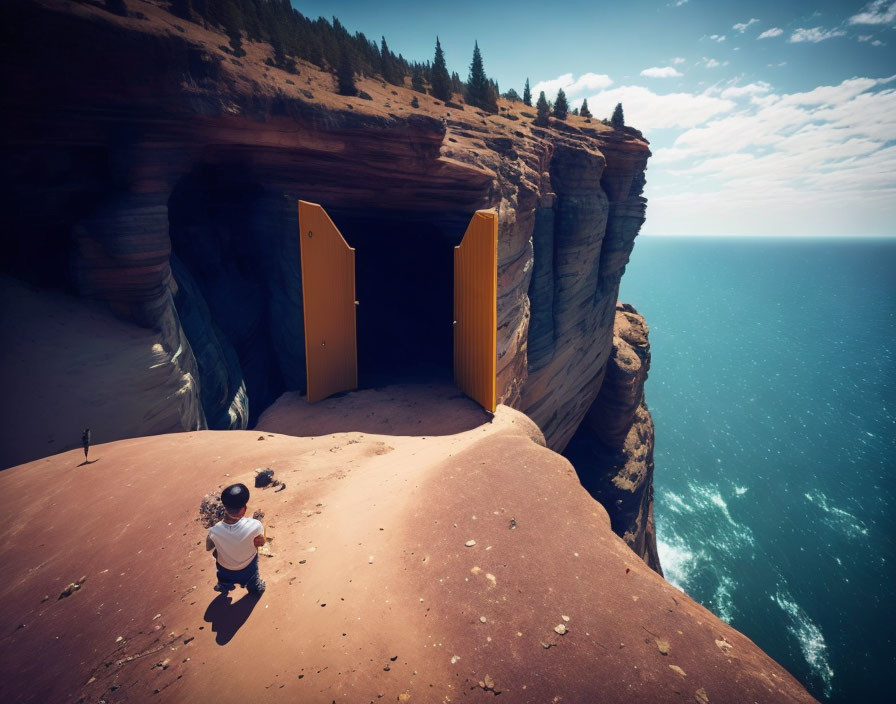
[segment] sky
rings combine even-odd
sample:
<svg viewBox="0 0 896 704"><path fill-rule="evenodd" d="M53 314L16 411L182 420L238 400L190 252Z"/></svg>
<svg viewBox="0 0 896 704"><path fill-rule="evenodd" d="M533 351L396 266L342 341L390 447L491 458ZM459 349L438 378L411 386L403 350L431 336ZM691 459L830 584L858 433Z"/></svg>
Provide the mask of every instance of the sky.
<svg viewBox="0 0 896 704"><path fill-rule="evenodd" d="M487 74L498 81L502 93L512 87L520 94L528 77L535 98L542 89L551 101L562 86L573 108L585 98L596 117L609 117L617 101L622 103L627 124L640 129L652 145L645 192L648 205L644 234L896 236L896 0L851 1L847 0L630 0L626 2L497 0L424 3L416 1L291 0L306 17L338 17L348 30L375 39L385 36L390 49L410 60L432 60L436 35L441 40L449 70L468 76L474 41L478 41Z"/></svg>

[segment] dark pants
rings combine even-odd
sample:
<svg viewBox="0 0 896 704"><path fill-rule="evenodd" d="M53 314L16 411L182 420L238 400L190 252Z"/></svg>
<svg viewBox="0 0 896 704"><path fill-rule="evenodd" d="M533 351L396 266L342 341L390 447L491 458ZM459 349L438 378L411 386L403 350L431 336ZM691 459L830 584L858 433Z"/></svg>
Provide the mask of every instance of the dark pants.
<svg viewBox="0 0 896 704"><path fill-rule="evenodd" d="M223 567L216 561L217 571L217 578L220 583L231 585L238 585L246 588L251 593L256 593L264 590L263 583L260 578L258 567L258 555L244 568L240 570L230 570Z"/></svg>

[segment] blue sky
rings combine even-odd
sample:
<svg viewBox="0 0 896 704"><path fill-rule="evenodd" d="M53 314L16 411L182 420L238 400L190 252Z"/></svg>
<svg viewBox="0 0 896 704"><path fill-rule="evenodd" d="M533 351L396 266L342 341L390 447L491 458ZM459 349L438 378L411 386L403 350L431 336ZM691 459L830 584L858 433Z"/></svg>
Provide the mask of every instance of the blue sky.
<svg viewBox="0 0 896 704"><path fill-rule="evenodd" d="M390 48L410 59L431 60L436 34L441 38L449 69L467 77L474 41L478 39L487 73L498 81L503 92L512 87L520 93L527 76L535 93L543 89L551 100L562 86L574 107L585 97L596 116L608 116L616 102L623 102L627 123L643 130L655 153L648 167L648 219L643 231L648 234L896 235L896 0L838 1L631 0L627 2L435 2L292 1L305 16L338 17L351 32L362 31L371 39L385 35Z"/></svg>

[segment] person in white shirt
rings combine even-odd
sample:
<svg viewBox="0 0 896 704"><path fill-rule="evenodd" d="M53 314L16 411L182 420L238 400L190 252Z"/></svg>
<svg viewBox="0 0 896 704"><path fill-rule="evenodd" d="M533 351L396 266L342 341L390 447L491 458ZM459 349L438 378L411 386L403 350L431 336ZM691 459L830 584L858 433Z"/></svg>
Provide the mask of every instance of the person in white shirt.
<svg viewBox="0 0 896 704"><path fill-rule="evenodd" d="M213 526L209 531L206 541L206 551L212 551L216 559L218 583L213 588L225 595L239 585L246 588L249 594L259 596L264 592L266 585L259 575L257 549L265 544L264 529L260 521L245 516L249 497L249 489L243 484L239 483L226 487L221 494L221 500L224 507L224 519Z"/></svg>

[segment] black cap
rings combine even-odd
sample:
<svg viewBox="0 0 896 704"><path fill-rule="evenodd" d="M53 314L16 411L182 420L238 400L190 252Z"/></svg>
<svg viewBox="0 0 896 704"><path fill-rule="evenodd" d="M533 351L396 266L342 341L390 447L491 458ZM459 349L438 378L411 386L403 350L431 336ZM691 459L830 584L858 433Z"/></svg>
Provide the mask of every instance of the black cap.
<svg viewBox="0 0 896 704"><path fill-rule="evenodd" d="M232 510L239 510L248 504L249 496L249 490L243 483L239 483L228 486L221 492L221 500L225 508Z"/></svg>

